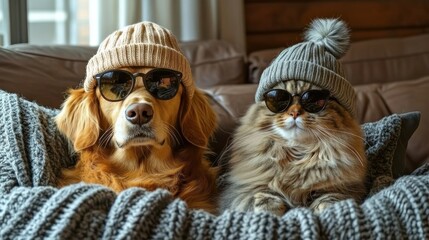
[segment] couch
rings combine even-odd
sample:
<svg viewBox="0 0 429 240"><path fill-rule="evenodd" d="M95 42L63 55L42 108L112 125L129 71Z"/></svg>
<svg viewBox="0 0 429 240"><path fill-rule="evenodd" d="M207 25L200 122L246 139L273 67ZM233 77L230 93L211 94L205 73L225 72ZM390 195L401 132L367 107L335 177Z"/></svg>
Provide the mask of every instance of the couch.
<svg viewBox="0 0 429 240"><path fill-rule="evenodd" d="M292 238L319 239L321 235L329 239L372 238L377 239L411 237L424 240L429 234L429 224L427 220L429 191L429 165L426 164L407 176L400 178L393 183L387 178L389 187L371 193L362 205L350 199L337 203L318 216L304 208L293 209L280 218L267 214L226 212L219 216L214 216L202 211L190 211L181 200L173 200L167 191L161 189L151 192L136 188L129 189L117 195L104 187L85 184L78 184L59 189L51 187L60 166L70 165L74 160L73 154L54 126L52 119L64 99L64 93L67 88L78 86L85 75L85 65L96 49L92 47L52 46L35 46L23 44L0 49L0 89L23 96L0 93L0 105L3 111L0 117L0 201L0 238L102 238L207 239L247 239ZM366 151L371 162L379 164L377 180L385 181L384 175L402 176L411 172L428 160L428 149L424 137L429 133L426 125L428 112L425 94L429 87L429 52L426 44L429 34L408 38L375 40L353 44L349 52L342 61L358 94L358 119L362 122L369 142L372 135L385 137L394 144L379 152L377 147ZM252 53L247 56L240 54L226 42L218 41L181 43L182 50L191 63L195 81L206 93L219 118L219 127L211 143L214 152L213 161L217 161L242 115L253 101L259 75L280 49L271 49ZM398 126L404 127L397 116L382 118L391 114L410 111L421 111L421 119L419 128L408 133L404 141L398 141ZM395 148L407 149L407 161L396 163L390 168L391 154ZM386 119L397 124L385 124ZM368 146L376 146L378 142L373 142ZM374 123L366 123L382 119Z"/></svg>
<svg viewBox="0 0 429 240"><path fill-rule="evenodd" d="M409 173L425 162L429 162L429 143L426 138L429 134L429 101L426 95L429 90L429 34L408 37L372 40L353 43L347 53L341 60L349 80L355 87L358 99L358 120L362 123L375 121L393 113L417 111L422 112L419 126L409 141L402 144L406 151L406 161L394 171L397 176ZM270 49L254 52L246 56L238 52L227 42L216 40L181 43L181 48L190 62L196 84L206 92L219 118L219 127L211 144L214 154L211 159L216 160L219 154L223 150L240 117L244 114L248 106L253 103L258 80L263 70L282 49ZM96 51L96 47L74 46L39 46L24 44L19 44L0 49L0 89L18 94L41 105L53 108L59 108L63 100L66 89L78 86L85 75L85 67L88 60Z"/></svg>

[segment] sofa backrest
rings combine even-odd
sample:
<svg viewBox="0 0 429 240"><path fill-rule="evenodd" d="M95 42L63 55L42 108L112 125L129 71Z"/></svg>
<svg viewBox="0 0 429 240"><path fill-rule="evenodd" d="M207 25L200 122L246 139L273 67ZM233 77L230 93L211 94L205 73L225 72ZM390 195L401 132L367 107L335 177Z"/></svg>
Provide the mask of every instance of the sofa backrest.
<svg viewBox="0 0 429 240"><path fill-rule="evenodd" d="M85 70L88 59L95 53L95 48L86 47L50 46L37 46L17 45L8 49L0 48L0 89L11 92L17 93L32 101L35 101L40 104L49 107L58 108L64 100L64 95L67 89L78 86L80 82L84 77Z"/></svg>
<svg viewBox="0 0 429 240"><path fill-rule="evenodd" d="M424 34L411 37L398 38L378 39L374 40L357 42L351 45L350 49L341 60L349 81L354 85L373 83L381 83L401 81L420 78L429 75L429 34Z"/></svg>
<svg viewBox="0 0 429 240"><path fill-rule="evenodd" d="M247 82L247 71L243 54L239 53L231 44L220 40L209 40L205 41L197 41L180 43L180 47L190 63L194 79L197 86L201 88L208 88L213 86L222 85L241 84Z"/></svg>
<svg viewBox="0 0 429 240"><path fill-rule="evenodd" d="M344 57L340 60L345 71L347 78L353 85L357 85L371 83L383 83L400 81L419 78L429 75L429 33L415 36L400 38L392 38L371 40L352 43L350 48ZM258 82L262 72L271 62L284 48L277 48L253 52L249 56L249 80L254 83Z"/></svg>

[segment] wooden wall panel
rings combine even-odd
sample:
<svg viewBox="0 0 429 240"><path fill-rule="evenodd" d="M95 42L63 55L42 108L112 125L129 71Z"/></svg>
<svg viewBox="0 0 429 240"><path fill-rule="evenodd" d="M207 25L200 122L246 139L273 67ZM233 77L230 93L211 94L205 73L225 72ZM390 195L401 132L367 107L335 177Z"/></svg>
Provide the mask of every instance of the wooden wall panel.
<svg viewBox="0 0 429 240"><path fill-rule="evenodd" d="M278 47L284 47L302 40L302 33L312 19L320 17L338 17L346 21L352 30L352 41L386 37L415 35L420 33L429 32L429 0L368 0L364 1L344 0L304 0L300 1L284 0L245 0L245 16L247 44L247 51L250 52L257 50Z"/></svg>

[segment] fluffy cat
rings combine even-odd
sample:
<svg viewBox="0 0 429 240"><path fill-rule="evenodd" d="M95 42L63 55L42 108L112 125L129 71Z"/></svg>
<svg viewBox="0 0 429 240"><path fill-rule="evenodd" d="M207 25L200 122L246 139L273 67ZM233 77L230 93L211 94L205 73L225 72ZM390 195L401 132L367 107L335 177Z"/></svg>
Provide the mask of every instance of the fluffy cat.
<svg viewBox="0 0 429 240"><path fill-rule="evenodd" d="M334 99L329 98L323 110L314 114L304 110L298 99L303 92L310 90L321 90L321 88L304 81L290 80L276 84L272 89L284 89L293 95L292 102L283 112L274 113L268 109L264 101L253 104L242 119L240 126L236 129L230 149L230 155L227 165L228 171L225 176L226 187L222 195L220 205L222 211L227 209L243 211L270 212L279 215L283 214L289 209L302 206L311 208L317 213L337 201L349 198L361 200L365 193L365 182L367 162L364 150L364 141L360 126L347 110Z"/></svg>

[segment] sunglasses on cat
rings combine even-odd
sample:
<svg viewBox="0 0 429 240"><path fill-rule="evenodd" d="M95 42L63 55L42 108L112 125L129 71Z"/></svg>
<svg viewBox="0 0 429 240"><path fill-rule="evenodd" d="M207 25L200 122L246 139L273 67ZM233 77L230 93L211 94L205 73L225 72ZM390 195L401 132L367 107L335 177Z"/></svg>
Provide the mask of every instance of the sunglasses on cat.
<svg viewBox="0 0 429 240"><path fill-rule="evenodd" d="M156 98L162 100L168 100L172 98L177 94L182 77L182 73L169 69L157 68L145 73L133 73L123 70L111 70L100 73L95 76L101 94L106 100L114 102L123 100L133 91L137 77L142 77L143 83L147 91Z"/></svg>
<svg viewBox="0 0 429 240"><path fill-rule="evenodd" d="M268 109L274 113L280 113L285 111L290 106L293 101L293 97L299 96L299 103L303 108L306 111L310 113L317 113L323 110L326 106L328 99L330 99L330 92L327 90L310 90L306 91L299 95L293 95L287 91L282 89L274 89L267 91L264 96L265 103Z"/></svg>

